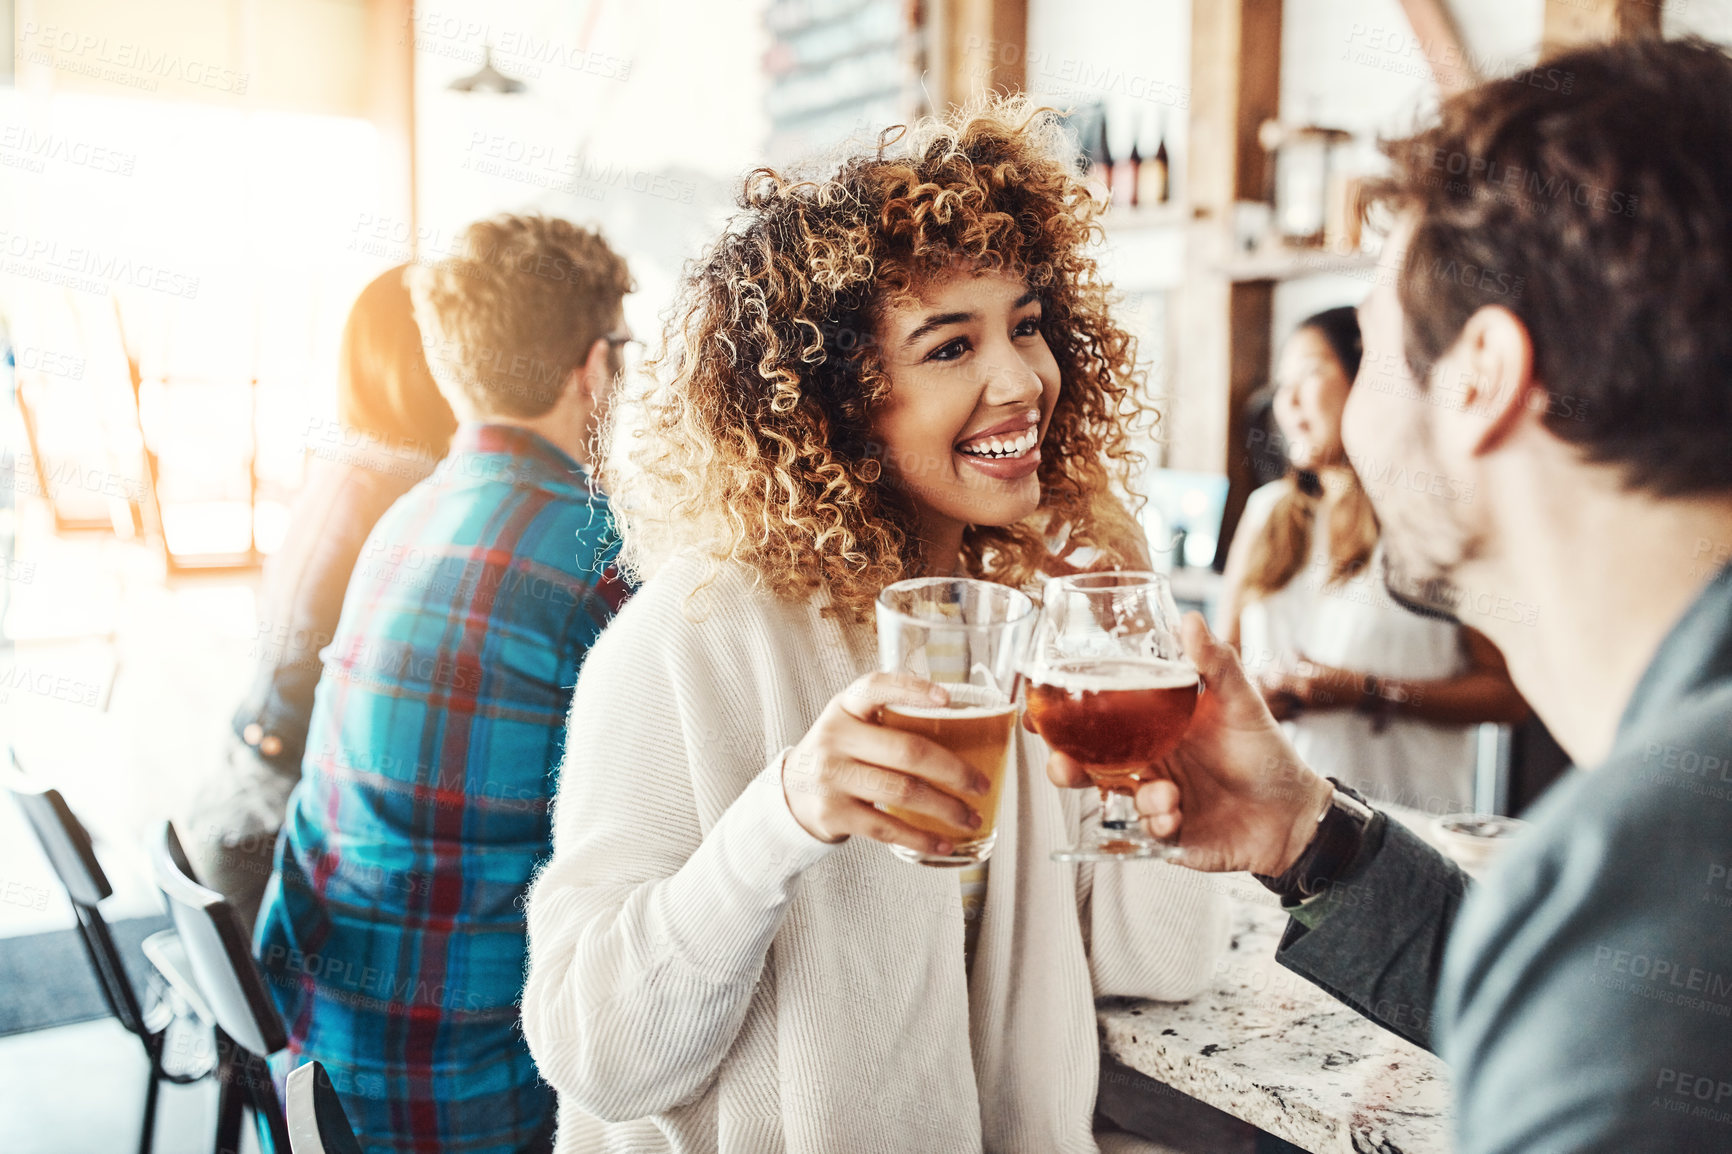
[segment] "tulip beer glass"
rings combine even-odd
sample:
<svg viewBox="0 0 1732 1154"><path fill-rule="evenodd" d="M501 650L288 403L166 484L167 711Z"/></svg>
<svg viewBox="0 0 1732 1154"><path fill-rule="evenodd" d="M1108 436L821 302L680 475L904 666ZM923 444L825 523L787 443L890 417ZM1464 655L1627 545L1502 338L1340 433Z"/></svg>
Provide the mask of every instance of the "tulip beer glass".
<svg viewBox="0 0 1732 1154"><path fill-rule="evenodd" d="M963 578L924 578L898 582L881 591L876 606L881 671L912 674L939 684L949 693L948 706L886 705L880 719L885 726L922 735L955 752L994 784L979 808L983 823L979 830L958 830L925 815L884 807L893 817L952 841L953 852L940 857L892 845L891 850L908 861L935 866L965 866L988 859L995 842L998 802L1006 772L1011 772L1011 750L1017 721L1016 668L1034 621L1034 604L1028 596L1009 587Z"/></svg>
<svg viewBox="0 0 1732 1154"><path fill-rule="evenodd" d="M1165 577L1149 572L1119 571L1073 575L1050 580L1023 668L1029 720L1049 745L1079 761L1101 792L1100 821L1086 829L1077 846L1055 851L1051 857L1063 861L1110 861L1175 858L1180 851L1147 835L1138 819L1132 796L1139 783L1153 776L1152 767L1176 748L1194 712L1199 692L1198 671L1182 654L1178 636L1178 613Z"/></svg>

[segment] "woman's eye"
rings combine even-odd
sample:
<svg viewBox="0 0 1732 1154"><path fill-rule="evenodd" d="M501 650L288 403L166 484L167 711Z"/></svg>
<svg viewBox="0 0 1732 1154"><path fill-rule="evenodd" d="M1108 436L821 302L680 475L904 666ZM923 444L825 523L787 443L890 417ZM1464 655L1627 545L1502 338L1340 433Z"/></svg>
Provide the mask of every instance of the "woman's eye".
<svg viewBox="0 0 1732 1154"><path fill-rule="evenodd" d="M949 361L957 359L966 353L970 347L968 339L964 337L958 337L940 346L931 352L926 359L930 361Z"/></svg>
<svg viewBox="0 0 1732 1154"><path fill-rule="evenodd" d="M1040 334L1040 317L1031 317L1019 322L1014 330L1014 335L1019 338L1036 336Z"/></svg>

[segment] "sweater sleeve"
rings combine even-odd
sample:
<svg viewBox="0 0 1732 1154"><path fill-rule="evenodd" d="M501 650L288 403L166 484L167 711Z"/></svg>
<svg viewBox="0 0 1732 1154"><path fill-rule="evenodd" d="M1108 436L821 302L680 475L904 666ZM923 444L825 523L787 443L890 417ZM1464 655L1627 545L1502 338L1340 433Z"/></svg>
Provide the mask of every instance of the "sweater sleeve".
<svg viewBox="0 0 1732 1154"><path fill-rule="evenodd" d="M1207 989L1229 942L1228 900L1213 876L1163 862L1126 863L1081 863L1077 875L1079 912L1086 934L1095 996L1123 996L1180 1002ZM1099 804L1098 793L1090 789L1083 817L1090 821Z"/></svg>
<svg viewBox="0 0 1732 1154"><path fill-rule="evenodd" d="M717 698L679 692L676 662L649 657L658 647L629 621L631 605L591 654L575 692L555 814L554 853L528 898L529 970L523 1003L524 1033L544 1078L564 1097L602 1121L625 1121L670 1109L697 1096L714 1076L744 1020L769 948L802 872L835 848L808 835L789 812L782 792L780 755L759 772L703 833L693 787L694 773L713 771L727 744L717 739L725 723ZM713 716L701 716L698 700L718 704Z"/></svg>

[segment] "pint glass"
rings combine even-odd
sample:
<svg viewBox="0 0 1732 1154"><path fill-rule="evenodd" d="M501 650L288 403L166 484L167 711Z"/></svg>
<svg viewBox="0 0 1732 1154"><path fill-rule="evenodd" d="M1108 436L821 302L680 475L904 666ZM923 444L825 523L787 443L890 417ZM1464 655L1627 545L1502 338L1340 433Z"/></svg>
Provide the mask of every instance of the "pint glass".
<svg viewBox="0 0 1732 1154"><path fill-rule="evenodd" d="M1152 572L1118 571L1055 578L1048 583L1034 638L1025 660L1027 707L1032 724L1051 747L1078 760L1102 793L1101 821L1085 830L1078 845L1052 853L1056 861L1105 861L1172 858L1180 851L1147 835L1138 819L1132 796L1138 784L1153 776L1153 767L1179 744L1196 706L1200 685L1196 669L1182 654L1178 637L1178 613L1165 578Z"/></svg>
<svg viewBox="0 0 1732 1154"><path fill-rule="evenodd" d="M998 801L1010 760L1017 719L1016 684L1017 664L1034 623L1034 604L1028 596L1009 587L963 578L920 578L895 583L881 592L875 605L882 672L913 674L941 685L949 694L948 706L886 705L880 719L885 726L925 736L957 754L992 782L992 788L978 808L984 822L978 830L957 830L928 816L886 806L884 811L916 828L941 835L955 847L949 855L924 854L892 844L891 851L908 861L933 866L964 866L987 859L995 843Z"/></svg>

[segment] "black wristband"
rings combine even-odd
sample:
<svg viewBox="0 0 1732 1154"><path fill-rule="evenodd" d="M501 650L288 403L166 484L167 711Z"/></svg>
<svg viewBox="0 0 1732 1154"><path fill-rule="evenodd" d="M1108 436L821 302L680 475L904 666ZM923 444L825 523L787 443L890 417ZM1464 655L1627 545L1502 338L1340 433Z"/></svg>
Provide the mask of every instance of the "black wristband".
<svg viewBox="0 0 1732 1154"><path fill-rule="evenodd" d="M1254 874L1258 881L1285 900L1302 901L1321 893L1346 870L1357 856L1374 813L1360 794L1331 777L1327 779L1335 787L1330 802L1319 819L1317 832L1289 869L1278 877Z"/></svg>

